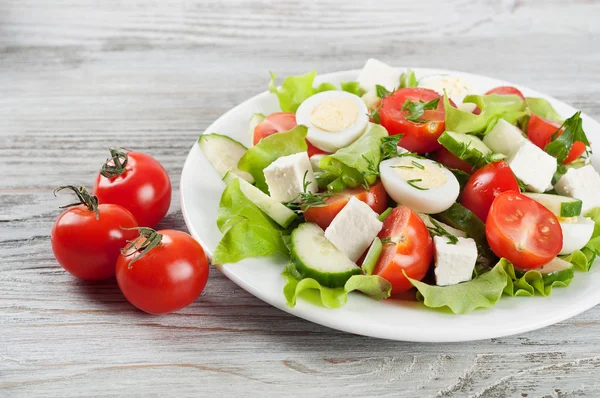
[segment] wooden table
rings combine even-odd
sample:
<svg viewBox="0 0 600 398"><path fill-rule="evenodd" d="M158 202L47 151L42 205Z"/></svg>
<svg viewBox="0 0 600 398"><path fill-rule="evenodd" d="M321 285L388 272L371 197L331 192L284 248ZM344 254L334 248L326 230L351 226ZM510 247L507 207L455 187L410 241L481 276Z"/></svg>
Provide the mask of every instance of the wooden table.
<svg viewBox="0 0 600 398"><path fill-rule="evenodd" d="M205 293L191 306L167 317L141 314L125 301L114 281L87 284L72 277L56 264L50 249L49 232L65 198L53 198L52 189L65 183L90 185L111 144L149 152L165 165L175 185L171 210L159 227L186 229L180 211L178 186L182 165L197 136L220 115L238 103L266 88L269 69L282 76L317 69L322 72L361 67L367 57L376 57L396 65L438 67L474 72L514 81L553 95L600 120L600 23L599 1L377 1L377 5L350 1L229 1L3 0L0 9L0 396L74 396L85 395L170 396L276 396L293 395L322 396L377 395L416 397L559 397L600 396L600 308L594 308L572 319L538 331L511 337L461 344L418 344L377 340L334 331L288 315L254 298L213 269Z"/></svg>

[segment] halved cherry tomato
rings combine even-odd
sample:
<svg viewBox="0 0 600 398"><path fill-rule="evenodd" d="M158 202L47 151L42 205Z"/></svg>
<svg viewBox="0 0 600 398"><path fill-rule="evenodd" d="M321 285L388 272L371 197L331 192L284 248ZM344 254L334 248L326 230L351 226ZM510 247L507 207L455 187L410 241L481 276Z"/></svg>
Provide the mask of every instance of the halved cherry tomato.
<svg viewBox="0 0 600 398"><path fill-rule="evenodd" d="M499 86L485 93L485 95L493 94L504 95L516 95L520 97L524 100L526 99L520 90L514 87L510 86Z"/></svg>
<svg viewBox="0 0 600 398"><path fill-rule="evenodd" d="M253 144L255 145L262 139L275 133L289 131L297 125L295 112L278 112L269 115L260 123L254 128ZM307 150L309 158L310 157L316 154L324 154L328 153L312 145L307 139L308 150Z"/></svg>
<svg viewBox="0 0 600 398"><path fill-rule="evenodd" d="M491 249L497 256L506 258L513 263L515 267L523 269L530 269L539 267L547 263L557 256L562 247L562 230L556 216L546 208L534 200L514 191L508 191L497 196L490 209L486 224L486 236Z"/></svg>
<svg viewBox="0 0 600 398"><path fill-rule="evenodd" d="M434 150L441 147L437 140L444 131L445 127L445 115L443 101L441 96L433 90L421 88L404 88L396 91L382 100L381 107L379 111L381 125L387 129L390 135L405 134L398 144L412 152L423 154ZM415 102L422 101L426 103L437 98L439 99L437 108L433 110L426 110L420 118L426 122L420 123L414 122L406 119L408 111L401 109L407 100Z"/></svg>
<svg viewBox="0 0 600 398"><path fill-rule="evenodd" d="M385 220L381 231L378 236L382 238L388 238L394 243L384 244L382 252L373 272L392 283L392 295L404 292L413 287L410 281L403 275L403 270L411 279L422 280L427 273L433 258L433 246L429 231L419 216L407 207L401 206L395 208Z"/></svg>
<svg viewBox="0 0 600 398"><path fill-rule="evenodd" d="M552 135L561 127L560 123L546 119L535 114L531 114L528 122L527 133L528 138L537 146L543 149L550 143ZM577 159L585 152L586 148L585 143L578 141L573 144L567 158L563 161L563 165L569 163ZM562 129L558 134L559 137L562 133Z"/></svg>
<svg viewBox="0 0 600 398"><path fill-rule="evenodd" d="M469 174L473 173L473 166L467 162L459 158L442 146L433 152L433 157L436 161L449 168L457 169Z"/></svg>
<svg viewBox="0 0 600 398"><path fill-rule="evenodd" d="M307 222L313 222L320 226L322 229L326 229L331 223L335 217L343 208L348 202L352 196L368 204L375 212L379 214L386 210L388 202L387 194L381 180L370 186L370 191L360 186L353 188L349 188L341 192L334 196L325 199L327 206L317 206L308 208L304 214L304 216Z"/></svg>
<svg viewBox="0 0 600 398"><path fill-rule="evenodd" d="M490 207L496 196L506 191L520 191L518 182L514 174L507 163L503 161L500 161L488 164L477 170L469 179L463 191L461 203L464 207L470 210L484 222L486 221Z"/></svg>

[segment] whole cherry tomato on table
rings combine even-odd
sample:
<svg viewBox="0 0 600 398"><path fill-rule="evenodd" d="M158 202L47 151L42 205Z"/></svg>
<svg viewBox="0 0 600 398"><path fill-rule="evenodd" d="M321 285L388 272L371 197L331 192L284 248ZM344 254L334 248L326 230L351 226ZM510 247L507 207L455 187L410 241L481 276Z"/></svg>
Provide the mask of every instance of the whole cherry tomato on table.
<svg viewBox="0 0 600 398"><path fill-rule="evenodd" d="M194 302L206 285L209 273L209 268L206 256L200 244L189 235L181 231L169 230L155 231L149 228L138 228L139 236L124 248L116 263L116 276L119 287L124 295L131 304L143 311L154 314L163 314L173 312Z"/></svg>
<svg viewBox="0 0 600 398"><path fill-rule="evenodd" d="M97 198L88 194L84 187L65 186L58 188L55 192L65 189L71 189L77 196L80 201L63 207L70 207L60 215L54 224L51 234L52 249L57 260L62 267L70 273L77 277L88 280L101 280L109 278L115 275L116 261L120 254L120 250L127 242L137 236L137 232L122 228L134 228L138 225L133 215L127 210L119 205L109 204L98 204Z"/></svg>
<svg viewBox="0 0 600 398"><path fill-rule="evenodd" d="M512 190L520 193L520 188L517 179L507 163L503 161L498 162L490 163L477 170L469 179L463 191L462 195L461 204L466 208L470 210L485 223L490 208L496 196L503 192Z"/></svg>
<svg viewBox="0 0 600 398"><path fill-rule="evenodd" d="M119 148L110 148L111 158L105 163L97 177L94 189L94 193L102 204L108 203L121 205L130 211L141 226L153 227L165 216L170 206L171 198L171 184L168 174L160 163L149 155L139 152L128 152Z"/></svg>

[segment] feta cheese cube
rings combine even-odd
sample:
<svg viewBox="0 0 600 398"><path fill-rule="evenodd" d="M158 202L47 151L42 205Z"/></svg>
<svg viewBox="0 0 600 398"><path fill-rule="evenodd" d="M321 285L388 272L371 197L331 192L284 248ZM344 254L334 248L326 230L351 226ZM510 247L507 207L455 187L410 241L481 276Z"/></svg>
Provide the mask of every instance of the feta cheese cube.
<svg viewBox="0 0 600 398"><path fill-rule="evenodd" d="M370 245L382 228L383 224L378 218L378 214L372 210L370 206L354 197L352 197L340 212L339 212L325 231L325 237L338 249L347 255L350 260L356 262Z"/></svg>
<svg viewBox="0 0 600 398"><path fill-rule="evenodd" d="M447 232L453 236L466 238L467 237L466 233L462 231L452 227L442 222L435 220L437 224ZM436 228L432 221L429 215L422 213L416 213L423 221L427 228Z"/></svg>
<svg viewBox="0 0 600 398"><path fill-rule="evenodd" d="M534 192L543 193L551 183L554 174L557 168L557 164L556 159L526 139L521 144L517 150L508 158L507 162L514 173L517 177L526 184L528 189Z"/></svg>
<svg viewBox="0 0 600 398"><path fill-rule="evenodd" d="M382 86L391 91L398 87L400 82L399 81L401 73L400 69L392 67L376 59L368 59L360 73L357 80L361 87L368 92L372 90L377 84Z"/></svg>
<svg viewBox="0 0 600 398"><path fill-rule="evenodd" d="M591 164L580 168L570 168L559 180L556 184L555 188L558 194L582 200L582 214L586 213L593 208L600 207L600 176L595 170Z"/></svg>
<svg viewBox="0 0 600 398"><path fill-rule="evenodd" d="M470 238L458 238L457 244L450 244L448 237L438 236L433 237L435 265L434 272L437 286L444 286L452 285L471 280L473 271L478 257L477 247L474 240Z"/></svg>
<svg viewBox="0 0 600 398"><path fill-rule="evenodd" d="M304 179L306 174L306 180L308 184L307 191L314 192L318 192L318 185L314 176L310 161L306 152L300 152L295 154L281 157L276 160L263 170L264 176L269 189L270 196L274 199L281 202L287 202L296 199L300 193L304 192Z"/></svg>
<svg viewBox="0 0 600 398"><path fill-rule="evenodd" d="M483 142L494 152L503 154L509 157L515 153L526 139L520 129L503 119L499 119L498 121L491 131L487 133L483 139Z"/></svg>

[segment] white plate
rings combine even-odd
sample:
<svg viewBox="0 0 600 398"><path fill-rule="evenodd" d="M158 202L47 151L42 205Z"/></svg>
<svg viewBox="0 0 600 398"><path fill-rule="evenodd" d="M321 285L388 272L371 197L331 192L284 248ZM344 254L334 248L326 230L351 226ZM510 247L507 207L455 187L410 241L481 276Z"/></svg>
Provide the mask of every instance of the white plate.
<svg viewBox="0 0 600 398"><path fill-rule="evenodd" d="M256 258L221 266L221 271L236 284L260 299L286 312L322 325L352 333L380 338L420 342L456 342L499 337L529 331L550 325L576 315L600 303L600 267L594 267L590 273L577 273L569 288L555 288L550 297L503 297L495 307L480 310L464 315L457 315L428 309L418 302L391 300L377 302L358 293L351 293L345 306L340 309L325 309L299 298L295 308L290 308L286 305L282 290L285 281L280 274L285 263L269 258ZM187 225L191 233L202 245L210 256L222 237L216 225L218 203L225 185L195 143L188 156L182 173L180 186L182 210ZM252 114L258 112L268 114L280 110L275 95L264 92L235 107L222 116L207 129L207 133L217 133L227 135L249 146L248 122ZM519 88L527 96L543 97L549 100L559 114L567 118L577 110L557 100L524 87L485 77L452 71L414 68L418 77L436 74L452 74L468 78L483 92L500 85L511 85ZM600 153L600 125L584 115L584 128L594 146L594 153ZM357 79L359 70L352 70L323 75L316 80L336 83ZM593 160L594 164L600 165L597 155Z"/></svg>

